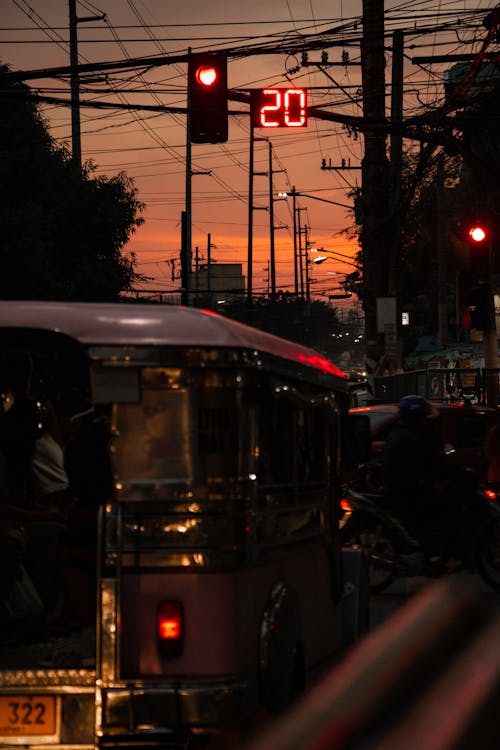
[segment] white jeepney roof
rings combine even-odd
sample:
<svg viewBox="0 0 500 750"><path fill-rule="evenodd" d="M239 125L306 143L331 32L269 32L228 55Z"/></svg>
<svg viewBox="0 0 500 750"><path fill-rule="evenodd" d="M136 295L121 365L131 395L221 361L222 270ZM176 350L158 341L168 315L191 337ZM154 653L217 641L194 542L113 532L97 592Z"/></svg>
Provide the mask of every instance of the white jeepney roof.
<svg viewBox="0 0 500 750"><path fill-rule="evenodd" d="M254 350L291 360L343 379L347 376L332 362L312 349L227 318L211 311L188 307L159 304L60 302L38 301L0 301L0 327L45 329L69 335L85 345L120 345L139 346L151 345L181 347L229 347Z"/></svg>

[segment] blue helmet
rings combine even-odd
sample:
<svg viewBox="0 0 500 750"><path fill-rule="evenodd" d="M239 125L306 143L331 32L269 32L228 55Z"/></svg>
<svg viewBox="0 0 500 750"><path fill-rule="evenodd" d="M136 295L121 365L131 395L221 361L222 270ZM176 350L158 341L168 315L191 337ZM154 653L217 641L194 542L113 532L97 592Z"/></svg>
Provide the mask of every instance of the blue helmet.
<svg viewBox="0 0 500 750"><path fill-rule="evenodd" d="M428 418L434 416L436 412L431 403L421 396L417 395L409 395L401 398L399 405L399 419L405 424L412 426L423 424Z"/></svg>

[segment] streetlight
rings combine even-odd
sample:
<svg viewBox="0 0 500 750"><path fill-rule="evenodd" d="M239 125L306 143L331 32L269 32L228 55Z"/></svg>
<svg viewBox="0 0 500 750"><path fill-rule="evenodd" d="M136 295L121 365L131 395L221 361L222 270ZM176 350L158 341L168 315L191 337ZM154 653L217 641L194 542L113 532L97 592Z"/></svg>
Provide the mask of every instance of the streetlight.
<svg viewBox="0 0 500 750"><path fill-rule="evenodd" d="M487 265L483 283L476 287L475 293L477 297L475 315L479 320L477 324L483 332L483 351L486 373L486 405L497 407L498 395L498 344L496 326L493 277L495 268L494 257L493 235L491 221L478 221L469 225L467 233L469 242L474 247L476 252L484 251L487 255Z"/></svg>
<svg viewBox="0 0 500 750"><path fill-rule="evenodd" d="M298 197L302 197L311 199L331 204L346 208L352 210L354 206L350 205L341 203L327 199L297 191L292 186L292 189L289 193L284 191L278 193L278 198L287 198L290 194L293 198Z"/></svg>
<svg viewBox="0 0 500 750"><path fill-rule="evenodd" d="M281 199L285 199L291 196L293 200L294 233L294 265L295 287L295 293L298 297L298 271L297 248L297 225L296 220L297 212L301 210L296 207L296 197L302 197L327 203L352 210L352 205L345 204L297 191L294 185L290 192L284 191L278 192L277 197ZM300 271L302 276L302 259L301 257L300 266Z"/></svg>
<svg viewBox="0 0 500 750"><path fill-rule="evenodd" d="M323 249L311 248L311 251L316 253L321 252L326 254L319 255L308 262L317 265L321 264L328 260L332 260L332 259L338 263L342 263L353 266L356 269L356 265L352 260L348 261L335 257L337 254L332 251L328 251ZM344 294L336 294L329 297L332 299L348 298L352 296L352 292L346 292L344 288ZM337 276L343 276L345 281L349 273L340 271L327 271L328 274ZM342 283L341 279L337 280ZM340 254L342 258L347 256L343 256ZM339 287L340 290L343 287Z"/></svg>
<svg viewBox="0 0 500 750"><path fill-rule="evenodd" d="M310 251L316 253L322 253L319 257L311 259L313 263L322 263L326 260L330 258L346 265L350 265L356 268L356 263L354 262L352 257L345 254L340 253L336 251L327 250L323 248L310 248Z"/></svg>

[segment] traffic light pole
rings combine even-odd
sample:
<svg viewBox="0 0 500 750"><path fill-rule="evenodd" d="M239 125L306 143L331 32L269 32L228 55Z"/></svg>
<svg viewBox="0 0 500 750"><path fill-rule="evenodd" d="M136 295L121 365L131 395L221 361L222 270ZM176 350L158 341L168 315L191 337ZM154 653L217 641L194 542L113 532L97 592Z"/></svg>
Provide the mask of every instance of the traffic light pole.
<svg viewBox="0 0 500 750"><path fill-rule="evenodd" d="M272 144L269 140L268 147L269 175L269 218L270 240L270 297L274 300L276 296L276 274L275 251L275 239L274 216L273 180L272 151Z"/></svg>
<svg viewBox="0 0 500 750"><path fill-rule="evenodd" d="M250 306L252 304L253 286L253 190L254 168L254 129L251 121L250 123L249 158L249 178L248 201L248 220L247 261L247 301Z"/></svg>
<svg viewBox="0 0 500 750"><path fill-rule="evenodd" d="M489 226L488 237L488 290L489 320L488 330L483 331L484 359L486 372L485 385L485 389L486 405L497 408L499 386L498 388L498 343L496 327L496 322L493 281L494 269L494 254L492 242L492 230Z"/></svg>
<svg viewBox="0 0 500 750"><path fill-rule="evenodd" d="M185 185L185 229L182 235L181 262L181 271L182 285L181 300L183 305L190 305L191 301L190 288L191 263L192 247L192 151L190 133L190 111L189 88L188 89L187 114L186 129L186 162Z"/></svg>

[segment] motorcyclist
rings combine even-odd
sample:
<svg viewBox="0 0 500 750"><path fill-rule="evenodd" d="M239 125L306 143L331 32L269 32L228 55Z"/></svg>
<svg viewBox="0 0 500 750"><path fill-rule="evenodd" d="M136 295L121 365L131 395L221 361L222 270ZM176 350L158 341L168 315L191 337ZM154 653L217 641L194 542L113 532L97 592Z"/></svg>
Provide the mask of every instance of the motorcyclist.
<svg viewBox="0 0 500 750"><path fill-rule="evenodd" d="M431 525L442 529L448 517L451 475L451 468L447 461L439 427L439 414L430 402L420 395L409 395L402 398L399 404L397 425L391 432L386 442L382 460L383 487L386 500L392 511L398 516L413 535L421 539L423 530Z"/></svg>

